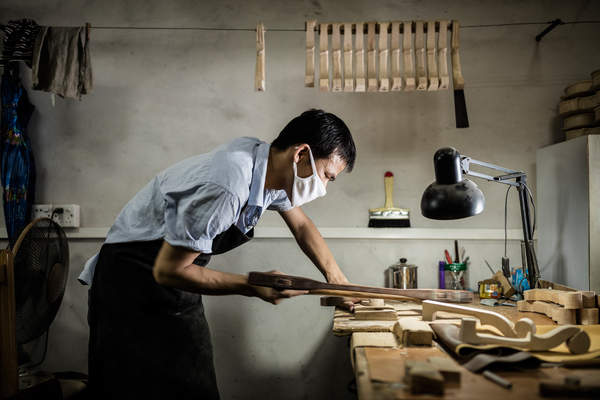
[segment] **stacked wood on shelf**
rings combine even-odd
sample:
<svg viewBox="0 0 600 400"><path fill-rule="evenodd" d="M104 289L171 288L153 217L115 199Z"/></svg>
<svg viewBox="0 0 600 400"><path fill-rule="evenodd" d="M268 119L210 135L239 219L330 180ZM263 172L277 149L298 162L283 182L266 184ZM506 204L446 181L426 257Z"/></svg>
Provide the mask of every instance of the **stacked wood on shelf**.
<svg viewBox="0 0 600 400"><path fill-rule="evenodd" d="M600 134L600 69L591 73L591 79L578 82L571 85L565 88L565 94L561 98L558 109L559 115L562 119L562 128L565 133L566 141L580 136L592 134Z"/></svg>
<svg viewBox="0 0 600 400"><path fill-rule="evenodd" d="M532 289L524 292L524 300L519 301L517 305L519 311L526 312L534 312L544 314L551 318L559 325L572 325L577 324L584 325L599 324L599 311L595 292L591 291L572 291L548 289Z"/></svg>
<svg viewBox="0 0 600 400"><path fill-rule="evenodd" d="M447 90L449 86L448 57L448 29L453 31L453 51L458 52L458 22L445 20L437 21L411 21L340 23L322 23L312 20L306 22L306 61L305 86L310 87L318 86L321 91L344 92L434 91ZM459 63L453 65L455 76L462 76ZM315 55L318 41L318 61ZM319 41L314 37L319 34ZM316 65L320 68L317 74Z"/></svg>

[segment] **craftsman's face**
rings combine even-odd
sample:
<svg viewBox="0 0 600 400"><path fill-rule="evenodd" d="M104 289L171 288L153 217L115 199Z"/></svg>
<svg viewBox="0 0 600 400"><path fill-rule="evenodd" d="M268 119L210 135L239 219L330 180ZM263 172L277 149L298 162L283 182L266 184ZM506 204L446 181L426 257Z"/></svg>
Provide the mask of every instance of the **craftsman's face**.
<svg viewBox="0 0 600 400"><path fill-rule="evenodd" d="M308 151L309 147L308 145L302 145L300 150L295 153L294 163L295 161L297 164L297 172L299 177L304 178L311 176L315 172L327 188L327 182L335 181L336 177L345 169L346 164L338 154L334 153L328 158L323 158L315 159L315 163L316 171L312 171L312 168Z"/></svg>

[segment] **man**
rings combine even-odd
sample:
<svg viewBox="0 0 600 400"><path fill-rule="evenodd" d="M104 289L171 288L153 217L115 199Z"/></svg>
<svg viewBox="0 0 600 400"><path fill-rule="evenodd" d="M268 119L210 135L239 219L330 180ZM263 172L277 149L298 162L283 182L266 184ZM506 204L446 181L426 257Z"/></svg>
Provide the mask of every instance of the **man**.
<svg viewBox="0 0 600 400"><path fill-rule="evenodd" d="M80 277L83 282L92 282L88 317L90 326L89 363L90 390L97 398L218 399L219 395L215 377L209 328L204 316L201 295L238 294L257 297L274 304L303 292L248 285L247 276L207 268L211 255L224 253L252 239L254 227L265 209L278 211L303 250L330 283L343 283L347 280L315 226L301 209L301 205L325 195L328 182L333 181L345 169L352 170L356 151L352 137L344 122L334 115L320 110L308 110L288 123L271 145L254 138L239 138L209 153L189 158L161 172L127 204L116 219L99 254L88 261Z"/></svg>

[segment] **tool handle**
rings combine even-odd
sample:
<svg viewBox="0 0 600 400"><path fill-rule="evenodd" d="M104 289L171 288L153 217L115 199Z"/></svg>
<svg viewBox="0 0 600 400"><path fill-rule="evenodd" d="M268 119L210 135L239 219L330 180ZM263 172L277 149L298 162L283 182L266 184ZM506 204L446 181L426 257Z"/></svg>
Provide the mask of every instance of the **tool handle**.
<svg viewBox="0 0 600 400"><path fill-rule="evenodd" d="M394 177L392 172L388 171L385 174L384 178L385 188L385 203L384 208L387 209L394 208L393 199L393 189Z"/></svg>
<svg viewBox="0 0 600 400"><path fill-rule="evenodd" d="M453 20L452 23L451 55L452 62L452 66L453 82L454 90L460 90L464 89L464 78L463 78L459 52L459 30L460 28L458 20Z"/></svg>

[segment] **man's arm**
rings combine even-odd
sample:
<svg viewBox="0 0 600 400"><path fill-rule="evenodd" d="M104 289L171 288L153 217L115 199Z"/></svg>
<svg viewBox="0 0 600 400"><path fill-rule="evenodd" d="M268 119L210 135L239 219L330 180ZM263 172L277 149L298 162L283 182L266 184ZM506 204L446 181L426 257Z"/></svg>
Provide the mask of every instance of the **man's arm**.
<svg viewBox="0 0 600 400"><path fill-rule="evenodd" d="M153 268L153 275L158 284L198 293L212 295L238 294L258 297L273 304L277 304L283 299L306 293L306 291L283 290L279 291L275 289L250 285L245 275L222 272L195 265L193 262L200 253L189 250L182 247L175 247L164 241Z"/></svg>
<svg viewBox="0 0 600 400"><path fill-rule="evenodd" d="M280 214L293 234L297 242L303 251L317 267L330 283L348 283L347 279L339 267L332 254L317 228L312 221L298 206L287 211L281 211Z"/></svg>

